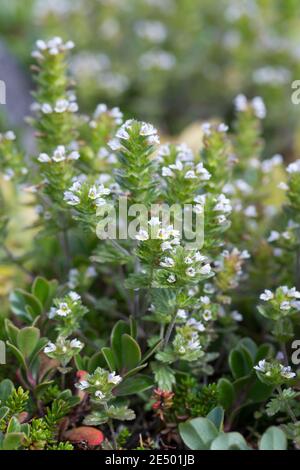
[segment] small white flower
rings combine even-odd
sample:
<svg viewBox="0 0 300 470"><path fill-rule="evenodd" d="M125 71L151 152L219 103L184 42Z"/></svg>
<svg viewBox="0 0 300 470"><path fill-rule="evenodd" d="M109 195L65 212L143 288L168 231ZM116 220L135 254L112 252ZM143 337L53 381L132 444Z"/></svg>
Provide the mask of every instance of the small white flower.
<svg viewBox="0 0 300 470"><path fill-rule="evenodd" d="M291 305L289 301L283 301L282 303L281 301L280 308L282 310L290 310L291 306Z"/></svg>
<svg viewBox="0 0 300 470"><path fill-rule="evenodd" d="M203 313L203 319L206 321L210 321L212 318L212 314L210 310L208 309L206 309Z"/></svg>
<svg viewBox="0 0 300 470"><path fill-rule="evenodd" d="M70 347L75 349L79 349L80 347L80 350L83 346L83 343L77 339L72 339L70 343Z"/></svg>
<svg viewBox="0 0 300 470"><path fill-rule="evenodd" d="M294 162L288 165L287 169L285 170L290 174L295 173L299 173L300 171L300 159L299 159Z"/></svg>
<svg viewBox="0 0 300 470"><path fill-rule="evenodd" d="M172 176L173 176L173 174L172 170L168 167L163 167L162 170L162 176L164 177L169 176L167 177Z"/></svg>
<svg viewBox="0 0 300 470"><path fill-rule="evenodd" d="M200 300L202 304L207 305L211 304L210 303L210 298L207 296L200 296Z"/></svg>
<svg viewBox="0 0 300 470"><path fill-rule="evenodd" d="M196 270L192 267L188 267L185 272L187 276L194 277L196 274Z"/></svg>
<svg viewBox="0 0 300 470"><path fill-rule="evenodd" d="M79 159L80 157L80 155L78 151L73 151L69 154L68 159L71 160L75 160L75 161Z"/></svg>
<svg viewBox="0 0 300 470"><path fill-rule="evenodd" d="M76 302L81 299L81 296L77 293L74 291L70 291L68 295L74 303L75 302Z"/></svg>
<svg viewBox="0 0 300 470"><path fill-rule="evenodd" d="M103 399L105 398L105 394L99 390L98 389L95 393L95 397L100 398L98 399Z"/></svg>
<svg viewBox="0 0 300 470"><path fill-rule="evenodd" d="M16 136L14 132L10 130L10 131L5 132L5 134L4 135L6 139L10 141L14 141L16 138Z"/></svg>
<svg viewBox="0 0 300 470"><path fill-rule="evenodd" d="M123 126L117 131L116 136L119 139L128 140L130 136L129 135L129 134Z"/></svg>
<svg viewBox="0 0 300 470"><path fill-rule="evenodd" d="M68 204L74 206L80 204L80 198L76 195L74 194L70 191L65 191L64 194L64 199L67 203Z"/></svg>
<svg viewBox="0 0 300 470"><path fill-rule="evenodd" d="M174 266L175 265L175 261L171 258L169 257L164 258L160 263L160 266L163 267L169 268Z"/></svg>
<svg viewBox="0 0 300 470"><path fill-rule="evenodd" d="M122 377L118 375L116 375L116 372L111 372L108 376L108 383L112 383L116 385L117 385L122 381Z"/></svg>
<svg viewBox="0 0 300 470"><path fill-rule="evenodd" d="M140 241L145 241L149 239L149 236L147 231L142 229L141 229L138 234L135 235L135 239L136 239Z"/></svg>
<svg viewBox="0 0 300 470"><path fill-rule="evenodd" d="M210 264L205 264L204 266L199 269L199 273L203 275L206 275L211 273L211 268Z"/></svg>
<svg viewBox="0 0 300 470"><path fill-rule="evenodd" d="M203 262L207 259L206 256L202 255L198 250L196 253L195 251L194 257L195 261L199 262Z"/></svg>
<svg viewBox="0 0 300 470"><path fill-rule="evenodd" d="M285 182L281 182L276 186L280 189L286 191L290 188L289 187Z"/></svg>
<svg viewBox="0 0 300 470"><path fill-rule="evenodd" d="M57 163L64 161L66 157L66 153L65 146L61 145L59 145L55 150L51 159Z"/></svg>
<svg viewBox="0 0 300 470"><path fill-rule="evenodd" d="M56 345L54 343L50 342L48 342L44 349L44 353L47 354L55 351L56 349Z"/></svg>
<svg viewBox="0 0 300 470"><path fill-rule="evenodd" d="M267 241L271 243L271 242L276 241L280 238L280 235L278 231L272 230L270 233L269 237L268 237Z"/></svg>
<svg viewBox="0 0 300 470"><path fill-rule="evenodd" d="M89 383L85 380L83 380L79 381L76 385L75 383L76 388L78 388L80 390L84 390L88 388L89 387Z"/></svg>
<svg viewBox="0 0 300 470"><path fill-rule="evenodd" d="M220 123L217 128L219 132L223 132L226 133L228 131L229 127L224 123Z"/></svg>
<svg viewBox="0 0 300 470"><path fill-rule="evenodd" d="M56 113L61 113L65 112L68 108L69 103L68 100L64 99L59 99L58 101L57 99L54 109Z"/></svg>
<svg viewBox="0 0 300 470"><path fill-rule="evenodd" d="M260 119L264 119L266 116L266 108L264 103L261 97L258 96L253 98L251 103L255 113L256 117L257 117Z"/></svg>
<svg viewBox="0 0 300 470"><path fill-rule="evenodd" d="M238 322L241 322L243 319L243 317L240 312L239 312L235 310L231 312L231 316L233 319L234 320Z"/></svg>
<svg viewBox="0 0 300 470"><path fill-rule="evenodd" d="M186 320L188 316L188 313L183 309L178 309L177 312L177 317L182 320Z"/></svg>
<svg viewBox="0 0 300 470"><path fill-rule="evenodd" d="M67 303L63 302L61 302L56 312L57 315L64 317L71 313L71 309L69 308Z"/></svg>
<svg viewBox="0 0 300 470"><path fill-rule="evenodd" d="M283 377L287 379L291 379L295 377L297 375L294 372L293 373L290 366L283 367L285 366L281 366L281 370L280 372Z"/></svg>
<svg viewBox="0 0 300 470"><path fill-rule="evenodd" d="M110 150L116 151L121 149L122 147L122 146L119 140L115 138L113 139L112 139L108 142L108 146L112 149Z"/></svg>
<svg viewBox="0 0 300 470"><path fill-rule="evenodd" d="M196 174L195 174L194 170L190 170L188 171L187 171L184 177L186 179L194 179L196 178Z"/></svg>
<svg viewBox="0 0 300 470"><path fill-rule="evenodd" d="M167 279L168 282L171 283L175 283L176 281L176 276L174 274L170 274L168 278Z"/></svg>
<svg viewBox="0 0 300 470"><path fill-rule="evenodd" d="M51 159L48 154L44 153L40 153L38 159L39 162L43 163L47 163L51 161Z"/></svg>
<svg viewBox="0 0 300 470"><path fill-rule="evenodd" d="M246 110L248 105L247 99L244 94L238 94L234 100L235 109L239 112L242 112Z"/></svg>
<svg viewBox="0 0 300 470"><path fill-rule="evenodd" d="M244 214L248 217L254 218L257 217L257 211L255 206L253 205L248 206L244 211Z"/></svg>
<svg viewBox="0 0 300 470"><path fill-rule="evenodd" d="M271 290L265 289L264 293L261 294L259 298L264 301L268 301L273 299L274 298L274 294L270 291Z"/></svg>
<svg viewBox="0 0 300 470"><path fill-rule="evenodd" d="M53 110L50 104L46 103L43 103L41 107L41 111L45 114L49 114L53 112Z"/></svg>
<svg viewBox="0 0 300 470"><path fill-rule="evenodd" d="M258 361L258 365L254 366L254 369L260 372L265 372L266 359L265 361L265 359Z"/></svg>
<svg viewBox="0 0 300 470"><path fill-rule="evenodd" d="M140 129L140 135L143 136L148 136L157 134L157 129L151 124L143 122Z"/></svg>
<svg viewBox="0 0 300 470"><path fill-rule="evenodd" d="M148 222L148 224L151 226L155 226L153 227L160 225L160 221L159 217L155 217L153 216Z"/></svg>
<svg viewBox="0 0 300 470"><path fill-rule="evenodd" d="M201 127L203 134L207 136L211 134L211 124L207 122L205 123L203 123Z"/></svg>

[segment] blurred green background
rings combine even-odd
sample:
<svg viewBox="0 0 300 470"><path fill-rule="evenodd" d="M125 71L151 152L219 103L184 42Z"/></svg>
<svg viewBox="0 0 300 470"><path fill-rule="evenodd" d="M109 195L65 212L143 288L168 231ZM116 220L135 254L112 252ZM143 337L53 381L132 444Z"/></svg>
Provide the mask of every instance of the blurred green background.
<svg viewBox="0 0 300 470"><path fill-rule="evenodd" d="M0 0L0 18L1 42L20 63L25 76L29 75L30 53L36 39L58 35L75 42L76 46L70 62L72 72L78 84L77 91L82 111L91 111L99 101L120 106L127 116L134 116L151 121L167 134L176 134L194 121L220 116L230 121L232 113L232 101L235 95L242 92L250 97L260 95L264 98L268 111L265 127L268 140L267 152L282 152L290 160L298 151L297 131L300 124L300 107L291 104L291 82L300 77L300 0L54 0Z"/></svg>

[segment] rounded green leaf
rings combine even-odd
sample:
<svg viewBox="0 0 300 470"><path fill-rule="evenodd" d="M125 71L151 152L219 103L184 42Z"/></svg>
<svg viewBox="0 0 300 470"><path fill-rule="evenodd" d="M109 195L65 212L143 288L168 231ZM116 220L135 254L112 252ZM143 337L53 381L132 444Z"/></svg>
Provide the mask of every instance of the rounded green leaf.
<svg viewBox="0 0 300 470"><path fill-rule="evenodd" d="M228 433L222 433L217 437L215 438L211 444L210 449L211 450L250 450L244 438L240 433L236 432L230 432Z"/></svg>
<svg viewBox="0 0 300 470"><path fill-rule="evenodd" d="M179 425L179 429L180 435L182 439L186 446L193 450L208 450L210 447L212 441L218 436L219 432L216 427L209 419L205 418L199 417L186 422Z"/></svg>
<svg viewBox="0 0 300 470"><path fill-rule="evenodd" d="M17 338L17 345L21 352L25 357L29 357L36 347L40 337L40 332L38 328L32 327L26 327L19 331Z"/></svg>
<svg viewBox="0 0 300 470"><path fill-rule="evenodd" d="M270 426L265 432L262 436L259 446L260 451L261 450L286 450L287 448L287 439L285 434L280 428L275 426Z"/></svg>
<svg viewBox="0 0 300 470"><path fill-rule="evenodd" d="M123 334L122 337L122 368L125 368L126 370L130 370L136 367L139 363L141 359L141 351L139 346L135 339L131 337L131 336L127 334Z"/></svg>
<svg viewBox="0 0 300 470"><path fill-rule="evenodd" d="M219 401L222 406L223 406L225 410L229 409L232 405L235 397L235 393L234 388L231 382L225 378L221 378L218 382L218 386L217 384L218 390Z"/></svg>

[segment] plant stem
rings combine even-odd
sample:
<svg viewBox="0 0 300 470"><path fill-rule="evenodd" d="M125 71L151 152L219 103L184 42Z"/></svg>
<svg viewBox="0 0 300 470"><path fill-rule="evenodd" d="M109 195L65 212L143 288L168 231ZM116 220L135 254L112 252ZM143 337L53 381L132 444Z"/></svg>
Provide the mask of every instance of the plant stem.
<svg viewBox="0 0 300 470"><path fill-rule="evenodd" d="M167 345L170 339L173 329L175 325L177 314L177 310L174 311L171 321L168 326L163 343L163 347L162 349L166 348Z"/></svg>

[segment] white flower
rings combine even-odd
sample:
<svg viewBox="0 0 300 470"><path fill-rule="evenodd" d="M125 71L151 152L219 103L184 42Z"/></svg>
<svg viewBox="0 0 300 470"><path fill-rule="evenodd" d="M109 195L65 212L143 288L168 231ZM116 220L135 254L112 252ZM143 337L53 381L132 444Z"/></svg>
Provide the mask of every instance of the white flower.
<svg viewBox="0 0 300 470"><path fill-rule="evenodd" d="M199 269L199 273L203 275L205 275L210 274L211 270L211 268L210 264L205 264L204 266Z"/></svg>
<svg viewBox="0 0 300 470"><path fill-rule="evenodd" d="M196 253L195 251L194 257L195 261L199 262L203 262L207 259L206 256L202 255L198 250Z"/></svg>
<svg viewBox="0 0 300 470"><path fill-rule="evenodd" d="M38 159L38 161L42 163L46 163L51 161L51 159L48 154L44 153L40 153Z"/></svg>
<svg viewBox="0 0 300 470"><path fill-rule="evenodd" d="M53 112L53 110L50 104L46 103L43 103L41 107L41 111L45 114L49 114Z"/></svg>
<svg viewBox="0 0 300 470"><path fill-rule="evenodd" d="M105 394L99 390L98 389L95 393L95 396L100 399L104 399L105 398Z"/></svg>
<svg viewBox="0 0 300 470"><path fill-rule="evenodd" d="M282 303L281 301L280 308L282 310L290 310L291 306L291 305L289 301L283 301Z"/></svg>
<svg viewBox="0 0 300 470"><path fill-rule="evenodd" d="M173 176L173 174L172 170L168 167L163 167L162 170L162 176Z"/></svg>
<svg viewBox="0 0 300 470"><path fill-rule="evenodd" d="M126 130L124 126L123 126L117 131L116 136L119 139L128 140L130 136L129 137L129 133Z"/></svg>
<svg viewBox="0 0 300 470"><path fill-rule="evenodd" d="M219 212L230 213L232 209L232 207L230 201L224 194L220 194L216 199L217 203L214 208L214 210Z"/></svg>
<svg viewBox="0 0 300 470"><path fill-rule="evenodd" d="M187 321L187 325L191 327L200 332L201 332L205 331L205 327L202 322L200 322L194 319L195 318L191 318Z"/></svg>
<svg viewBox="0 0 300 470"><path fill-rule="evenodd" d="M212 318L212 314L210 310L208 309L206 309L203 313L203 319L206 321L210 321Z"/></svg>
<svg viewBox="0 0 300 470"><path fill-rule="evenodd" d="M210 136L211 130L211 124L207 122L205 123L203 123L201 127L203 134L208 136L209 134Z"/></svg>
<svg viewBox="0 0 300 470"><path fill-rule="evenodd" d="M122 147L122 146L119 140L115 138L111 139L108 143L108 146L114 151L120 150Z"/></svg>
<svg viewBox="0 0 300 470"><path fill-rule="evenodd" d="M152 124L143 122L140 129L140 132L139 132L141 136L148 136L155 135L157 134L157 130Z"/></svg>
<svg viewBox="0 0 300 470"><path fill-rule="evenodd" d="M75 349L79 349L80 347L80 350L83 346L83 343L77 339L72 339L70 343L70 347Z"/></svg>
<svg viewBox="0 0 300 470"><path fill-rule="evenodd" d="M205 181L210 179L211 177L211 175L206 168L203 167L203 163L201 161L196 167L196 172L201 175L200 176L201 180L203 180Z"/></svg>
<svg viewBox="0 0 300 470"><path fill-rule="evenodd" d="M235 310L231 312L231 316L233 319L234 320L238 322L242 321L243 320L243 316L237 311Z"/></svg>
<svg viewBox="0 0 300 470"><path fill-rule="evenodd" d="M265 361L265 359L258 361L258 365L254 366L254 369L260 372L265 372L266 359Z"/></svg>
<svg viewBox="0 0 300 470"><path fill-rule="evenodd" d="M68 295L74 303L75 302L76 302L81 299L81 296L77 293L74 291L70 291Z"/></svg>
<svg viewBox="0 0 300 470"><path fill-rule="evenodd" d="M75 383L75 387L79 389L80 390L84 390L88 388L89 387L89 383L85 380L83 380L79 381L76 385Z"/></svg>
<svg viewBox="0 0 300 470"><path fill-rule="evenodd" d="M300 171L300 159L299 159L294 162L288 165L287 169L285 170L290 174L295 173L299 173Z"/></svg>
<svg viewBox="0 0 300 470"><path fill-rule="evenodd" d="M111 372L108 376L108 383L112 383L116 385L117 385L122 381L122 377L118 375L116 375L116 372Z"/></svg>
<svg viewBox="0 0 300 470"><path fill-rule="evenodd" d="M61 302L56 312L57 315L64 317L71 313L71 309L69 308L67 303L63 302Z"/></svg>
<svg viewBox="0 0 300 470"><path fill-rule="evenodd" d="M166 241L162 243L161 246L162 251L172 250L171 249L173 248L171 242L167 241Z"/></svg>
<svg viewBox="0 0 300 470"><path fill-rule="evenodd" d="M234 100L234 103L236 111L241 112L245 111L246 110L248 105L247 99L244 94L238 94Z"/></svg>
<svg viewBox="0 0 300 470"><path fill-rule="evenodd" d="M74 194L70 191L65 191L64 194L64 199L69 205L73 205L74 206L79 204L80 202L80 198L76 195Z"/></svg>
<svg viewBox="0 0 300 470"><path fill-rule="evenodd" d="M52 157L52 160L58 163L64 161L66 157L66 153L65 146L61 145L59 145L55 150Z"/></svg>
<svg viewBox="0 0 300 470"><path fill-rule="evenodd" d="M78 151L73 151L68 155L68 159L71 160L78 160L80 157L80 155Z"/></svg>
<svg viewBox="0 0 300 470"><path fill-rule="evenodd" d="M170 164L169 167L171 169L177 170L180 171L183 169L183 165L181 161L178 159L177 159L174 164Z"/></svg>
<svg viewBox="0 0 300 470"><path fill-rule="evenodd" d="M267 240L268 242L272 242L278 240L280 237L280 235L278 231L272 230L270 233L270 234Z"/></svg>
<svg viewBox="0 0 300 470"><path fill-rule="evenodd" d="M167 268L172 267L175 265L175 261L171 258L169 257L164 258L160 263L160 266L165 267Z"/></svg>
<svg viewBox="0 0 300 470"><path fill-rule="evenodd" d="M175 283L176 281L176 276L174 274L170 274L168 278L167 279L168 282L171 283Z"/></svg>
<svg viewBox="0 0 300 470"><path fill-rule="evenodd" d="M188 267L185 272L187 276L194 277L196 273L196 270L192 267Z"/></svg>
<svg viewBox="0 0 300 470"><path fill-rule="evenodd" d="M247 251L249 250L243 250L240 254L240 258L243 259L249 259L251 256L249 252Z"/></svg>
<svg viewBox="0 0 300 470"><path fill-rule="evenodd" d="M219 132L223 132L226 133L228 131L229 127L224 123L220 123L217 128L217 129Z"/></svg>
<svg viewBox="0 0 300 470"><path fill-rule="evenodd" d="M290 366L287 366L285 367L281 365L281 370L280 372L283 377L287 379L291 379L295 377L297 375L294 372L293 373Z"/></svg>
<svg viewBox="0 0 300 470"><path fill-rule="evenodd" d="M261 97L257 96L258 97L254 97L251 102L253 108L256 116L257 117L260 119L264 119L266 116L266 108L264 103Z"/></svg>
<svg viewBox="0 0 300 470"><path fill-rule="evenodd" d="M195 174L194 170L190 170L188 171L187 171L185 175L185 179L194 179L196 178L196 174Z"/></svg>
<svg viewBox="0 0 300 470"><path fill-rule="evenodd" d="M194 202L203 206L205 205L205 199L206 199L205 195L199 195L194 198Z"/></svg>
<svg viewBox="0 0 300 470"><path fill-rule="evenodd" d="M47 45L45 41L39 39L39 40L36 41L36 44L37 48L43 51L47 49Z"/></svg>
<svg viewBox="0 0 300 470"><path fill-rule="evenodd" d="M297 288L293 287L287 291L289 292L287 293L288 297L298 298L299 300L300 296L300 292L295 289Z"/></svg>
<svg viewBox="0 0 300 470"><path fill-rule="evenodd" d="M68 108L69 103L68 100L64 99L59 99L58 101L57 99L54 109L56 113L61 113L65 112Z"/></svg>
<svg viewBox="0 0 300 470"><path fill-rule="evenodd" d="M44 353L47 354L55 351L56 349L56 345L54 343L50 342L48 342L44 349Z"/></svg>
<svg viewBox="0 0 300 470"><path fill-rule="evenodd" d="M4 135L6 139L10 141L14 141L16 138L16 136L14 132L10 130L10 131L5 132L5 134Z"/></svg>
<svg viewBox="0 0 300 470"><path fill-rule="evenodd" d="M177 317L182 320L186 320L187 319L188 313L183 309L178 309L177 312Z"/></svg>
<svg viewBox="0 0 300 470"><path fill-rule="evenodd" d="M99 193L97 188L94 184L89 190L88 197L93 200L94 200L100 197L101 195L101 193Z"/></svg>
<svg viewBox="0 0 300 470"><path fill-rule="evenodd" d="M268 301L274 298L274 294L270 291L271 290L265 289L264 293L261 294L259 298L264 301Z"/></svg>
<svg viewBox="0 0 300 470"><path fill-rule="evenodd" d="M209 305L210 303L210 298L207 296L200 296L200 300L202 304L203 303L205 305Z"/></svg>
<svg viewBox="0 0 300 470"><path fill-rule="evenodd" d="M289 187L285 182L281 182L276 186L280 189L286 191L290 188Z"/></svg>
<svg viewBox="0 0 300 470"><path fill-rule="evenodd" d="M254 218L257 217L257 211L255 206L253 205L248 206L244 211L244 214L248 217Z"/></svg>
<svg viewBox="0 0 300 470"><path fill-rule="evenodd" d="M135 239L139 240L140 241L144 241L149 239L149 236L147 231L142 229L140 229L139 233L135 235Z"/></svg>

